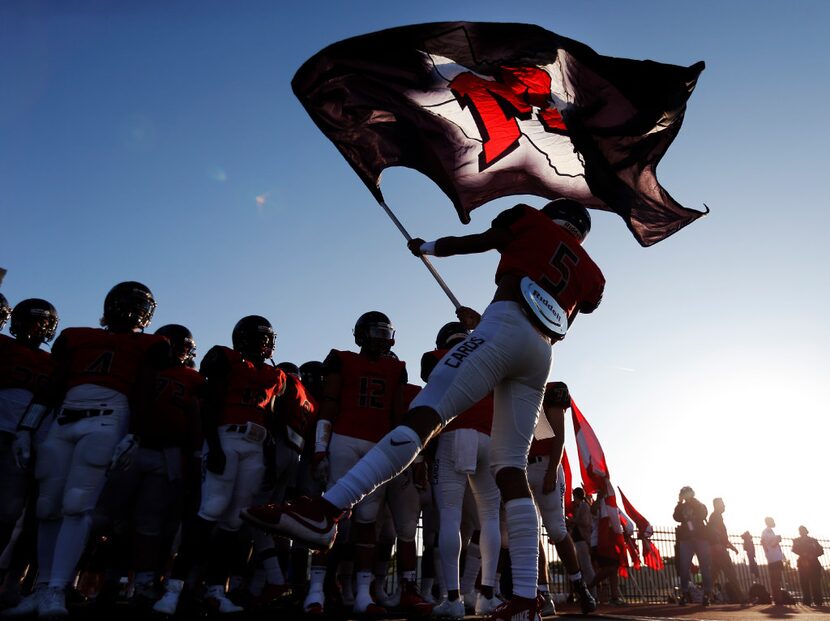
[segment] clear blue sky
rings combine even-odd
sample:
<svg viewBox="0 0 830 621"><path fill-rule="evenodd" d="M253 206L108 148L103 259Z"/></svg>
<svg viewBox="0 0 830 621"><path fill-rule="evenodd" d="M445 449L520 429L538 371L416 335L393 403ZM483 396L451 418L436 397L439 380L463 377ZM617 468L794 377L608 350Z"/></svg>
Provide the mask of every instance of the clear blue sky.
<svg viewBox="0 0 830 621"><path fill-rule="evenodd" d="M231 327L243 314L264 314L277 328L277 360L322 359L330 348L352 348L351 328L360 313L374 308L388 313L398 329L396 350L416 377L420 354L432 346L436 330L452 317L452 307L333 146L318 132L290 91L290 77L305 59L335 40L397 25L446 20L530 22L586 43L603 54L682 64L708 63L689 105L683 129L658 170L661 183L686 207L711 206L711 215L652 248L641 249L616 215L597 212L587 245L609 280L603 304L594 315L582 317L555 353L554 377L565 380L605 446L612 477L655 524L669 525L678 488L689 483L708 505L714 495L726 498L730 530L761 532L764 515L774 515L785 535L804 522L814 533L830 535L821 488L827 467L830 330L827 318L829 265L826 155L829 46L830 3L814 1L552 2L321 2L11 1L0 3L0 265L9 271L1 289L12 303L33 295L54 301L63 326L97 324L105 292L118 280L137 279L151 287L159 303L154 326L176 321L192 327L201 351L230 340ZM424 238L480 231L511 201L498 201L474 211L472 224L463 228L446 198L426 178L400 168L384 174L385 198L413 234ZM436 265L462 302L483 311L492 294L496 254L435 260Z"/></svg>

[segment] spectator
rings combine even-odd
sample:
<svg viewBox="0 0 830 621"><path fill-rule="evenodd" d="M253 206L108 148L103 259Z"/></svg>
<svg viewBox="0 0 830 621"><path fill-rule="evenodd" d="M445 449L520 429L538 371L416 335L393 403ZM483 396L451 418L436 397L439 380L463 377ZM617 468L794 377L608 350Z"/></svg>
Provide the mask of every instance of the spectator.
<svg viewBox="0 0 830 621"><path fill-rule="evenodd" d="M802 594L802 600L805 605L821 606L823 597L821 584L823 572L819 558L824 553L824 549L815 538L808 536L808 529L804 526L799 526L799 532L800 536L793 540L792 551L798 556L797 565Z"/></svg>
<svg viewBox="0 0 830 621"><path fill-rule="evenodd" d="M676 540L678 556L678 571L680 575L681 589L681 606L689 601L691 589L691 568L692 558L696 555L702 576L704 592L702 602L703 606L708 606L712 592L712 579L710 555L710 541L706 524L706 519L708 512L704 504L696 499L694 490L690 486L685 486L680 490L679 499L674 511L673 517L679 524L676 528Z"/></svg>
<svg viewBox="0 0 830 621"><path fill-rule="evenodd" d="M714 577L718 577L719 573L723 573L725 594L730 603L746 603L746 597L740 588L734 566L730 557L729 550L737 554L738 550L729 540L726 528L723 519L723 514L725 510L725 504L722 498L714 498L713 503L713 511L708 520L709 532L711 539L711 553L712 573Z"/></svg>
<svg viewBox="0 0 830 621"><path fill-rule="evenodd" d="M770 584L770 593L775 604L778 605L783 605L783 594L782 589L783 567L784 556L780 546L781 536L774 533L775 522L772 517L765 517L765 523L767 527L762 533L761 538L761 543L764 550L768 565Z"/></svg>
<svg viewBox="0 0 830 621"><path fill-rule="evenodd" d="M752 535L746 530L741 536L743 542L742 546L747 555L748 563L750 570L750 572L756 582L760 579L760 572L756 560L755 546Z"/></svg>
<svg viewBox="0 0 830 621"><path fill-rule="evenodd" d="M572 506L573 514L569 521L569 528L576 550L580 568L584 580L589 584L593 581L594 575L590 551L590 542L592 526L591 508L583 487L575 487L572 492L574 501Z"/></svg>

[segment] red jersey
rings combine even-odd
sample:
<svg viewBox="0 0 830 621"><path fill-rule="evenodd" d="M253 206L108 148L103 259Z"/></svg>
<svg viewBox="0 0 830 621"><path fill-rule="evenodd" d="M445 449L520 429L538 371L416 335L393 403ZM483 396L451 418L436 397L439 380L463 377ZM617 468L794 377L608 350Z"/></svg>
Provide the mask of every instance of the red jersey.
<svg viewBox="0 0 830 621"><path fill-rule="evenodd" d="M554 438L546 438L542 440L539 440L534 437L530 446L529 457L538 457L549 456L550 454Z"/></svg>
<svg viewBox="0 0 830 621"><path fill-rule="evenodd" d="M271 401L285 391L286 377L282 370L270 365L263 364L259 367L242 357L240 353L223 346L214 346L204 357L200 370L208 378L208 382L223 382L223 395L222 402L218 404L219 416L218 425L255 423L264 427L270 422Z"/></svg>
<svg viewBox="0 0 830 621"><path fill-rule="evenodd" d="M332 350L324 362L325 374L340 373L342 382L337 419L333 423L332 431L339 434L375 442L379 441L392 427L397 422L393 420L395 413L396 400L402 388L407 382L405 363L389 357L374 359L349 351Z"/></svg>
<svg viewBox="0 0 830 621"><path fill-rule="evenodd" d="M24 389L33 393L45 386L54 369L54 364L48 351L37 349L32 349L16 339L0 334L0 390L7 389Z"/></svg>
<svg viewBox="0 0 830 621"><path fill-rule="evenodd" d="M142 446L158 449L174 446L195 450L201 447L201 432L198 419L199 401L204 395L205 377L195 370L184 365L170 367L159 372L156 377L156 388L154 399L147 404L147 410L137 421L140 426L136 430L141 439Z"/></svg>
<svg viewBox="0 0 830 621"><path fill-rule="evenodd" d="M456 429L471 428L489 436L491 431L494 407L494 401L492 392L483 399L453 419L442 431L451 431ZM427 381L429 375L437 364L450 349L438 349L423 354L421 364L422 380Z"/></svg>
<svg viewBox="0 0 830 621"><path fill-rule="evenodd" d="M576 238L537 209L520 204L500 214L492 223L493 228L507 229L512 235L512 239L506 247L500 249L501 257L496 273L496 284L507 272L522 277L527 276L533 280L556 300L570 318L575 310L589 314L600 304L605 282L604 276Z"/></svg>
<svg viewBox="0 0 830 621"><path fill-rule="evenodd" d="M293 375L286 375L287 381L285 392L278 404L278 410L285 425L286 439L290 448L294 449L297 453L301 453L305 442L305 438L309 431L314 426L316 408L313 399L307 392L301 381Z"/></svg>
<svg viewBox="0 0 830 621"><path fill-rule="evenodd" d="M169 343L163 336L138 332L117 333L97 328L65 328L52 346L52 354L56 364L61 365L65 373L63 388L67 390L83 384L90 384L112 389L130 398L142 364L151 364L160 368L167 362L169 355Z"/></svg>
<svg viewBox="0 0 830 621"><path fill-rule="evenodd" d="M407 409L411 407L411 404L415 397L419 394L422 389L422 387L412 384L407 383L404 389L404 403Z"/></svg>

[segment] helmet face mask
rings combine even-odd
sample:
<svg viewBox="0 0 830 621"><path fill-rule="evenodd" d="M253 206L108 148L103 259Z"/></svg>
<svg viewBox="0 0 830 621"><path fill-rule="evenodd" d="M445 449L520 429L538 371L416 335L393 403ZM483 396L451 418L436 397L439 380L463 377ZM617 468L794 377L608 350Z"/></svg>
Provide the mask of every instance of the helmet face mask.
<svg viewBox="0 0 830 621"><path fill-rule="evenodd" d="M157 305L150 290L143 284L132 281L127 281L115 285L106 296L104 306L104 314L101 321L101 325L115 331L127 331L144 330L150 323Z"/></svg>
<svg viewBox="0 0 830 621"><path fill-rule="evenodd" d="M322 398L323 388L325 380L323 367L323 363L319 361L307 361L299 366L301 382L305 387L310 390L311 394Z"/></svg>
<svg viewBox="0 0 830 621"><path fill-rule="evenodd" d="M581 204L571 199L563 198L549 202L541 211L555 223L565 229L582 243L590 231L591 227L591 218L587 209Z"/></svg>
<svg viewBox="0 0 830 621"><path fill-rule="evenodd" d="M252 315L242 318L234 327L232 335L233 349L252 362L261 363L273 355L275 344L275 334L269 321L262 316Z"/></svg>
<svg viewBox="0 0 830 621"><path fill-rule="evenodd" d="M390 351L395 343L395 330L388 316L378 311L371 311L359 316L353 331L355 342L362 350L374 356L381 356Z"/></svg>
<svg viewBox="0 0 830 621"><path fill-rule="evenodd" d="M52 304L43 299L31 298L19 302L14 308L11 314L10 332L15 338L36 346L52 340L56 334L59 318L56 310Z"/></svg>

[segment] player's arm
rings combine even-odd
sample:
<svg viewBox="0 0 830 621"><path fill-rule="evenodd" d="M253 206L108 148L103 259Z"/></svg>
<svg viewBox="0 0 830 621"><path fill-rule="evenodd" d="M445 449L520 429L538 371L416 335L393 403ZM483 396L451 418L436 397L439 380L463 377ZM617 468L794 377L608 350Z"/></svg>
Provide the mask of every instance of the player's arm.
<svg viewBox="0 0 830 621"><path fill-rule="evenodd" d="M469 254L476 254L498 249L504 247L510 240L512 236L507 229L492 227L481 233L455 237L454 236L442 237L433 242L426 242L420 238L415 238L408 242L408 247L415 256L428 255L434 255L440 257Z"/></svg>
<svg viewBox="0 0 830 621"><path fill-rule="evenodd" d="M224 455L218 433L218 429L222 405L224 401L229 379L230 367L227 359L217 346L208 351L201 363L200 372L205 377L204 398L202 405L202 425L205 439L208 449L207 465L208 469L219 474L224 471Z"/></svg>
<svg viewBox="0 0 830 621"><path fill-rule="evenodd" d="M32 400L24 412L18 424L17 431L32 432L39 428L43 421L49 413L60 405L66 390L66 379L69 375L71 363L66 350L66 338L62 332L53 344L51 355L54 367L46 382L34 392Z"/></svg>

